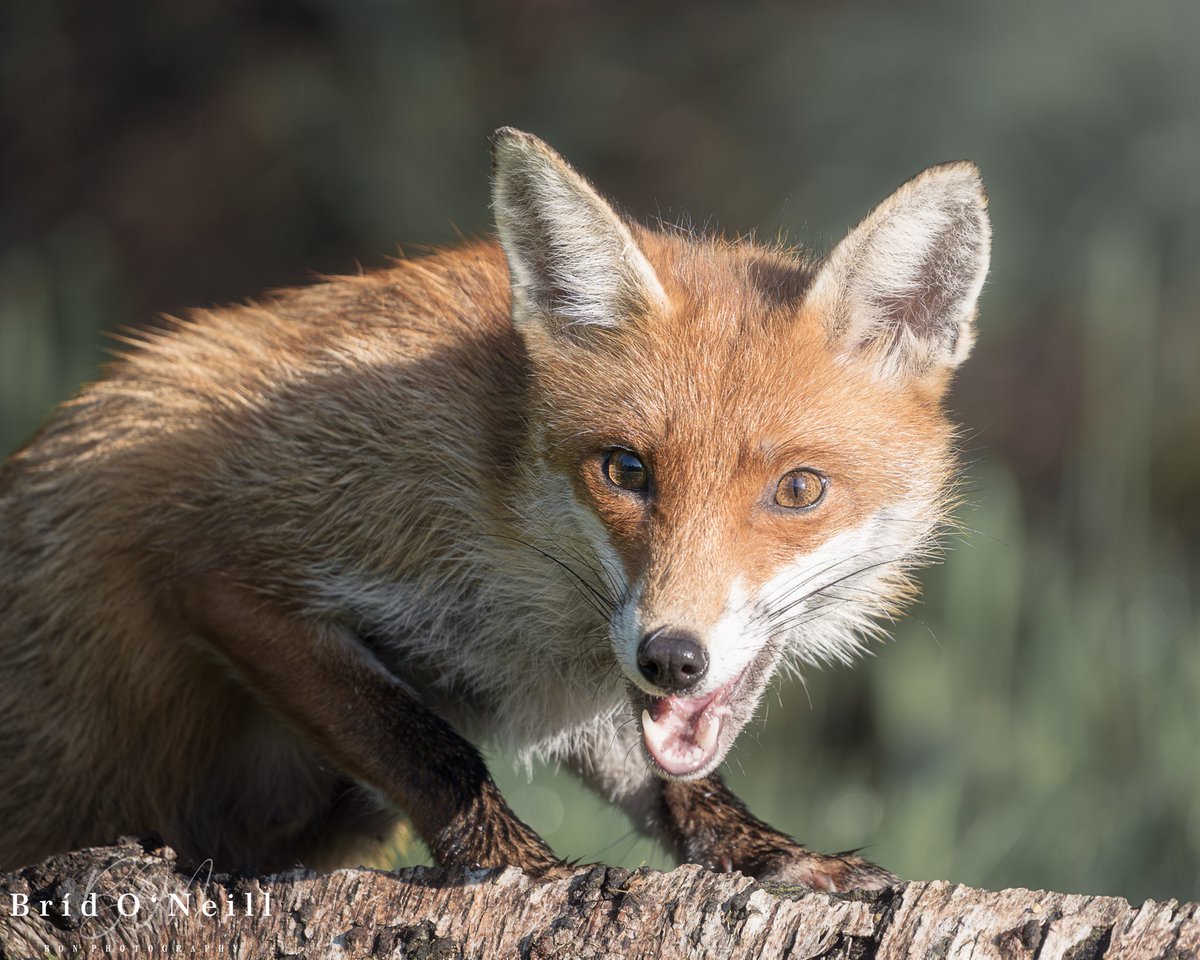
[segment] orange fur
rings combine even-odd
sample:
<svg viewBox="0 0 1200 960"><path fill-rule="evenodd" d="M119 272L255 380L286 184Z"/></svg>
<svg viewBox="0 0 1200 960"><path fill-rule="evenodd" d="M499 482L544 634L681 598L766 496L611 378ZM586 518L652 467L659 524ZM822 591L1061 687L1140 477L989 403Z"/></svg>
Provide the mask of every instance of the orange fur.
<svg viewBox="0 0 1200 960"><path fill-rule="evenodd" d="M641 634L664 626L706 643L731 718L701 775L707 776L751 714L787 643L802 660L845 656L874 616L891 612L912 592L906 575L943 515L953 469L952 428L940 405L952 369L963 356L986 258L986 218L971 167L934 170L905 186L822 265L778 249L628 226L540 140L508 130L497 139L496 199L502 243L476 241L359 277L335 278L229 309L199 311L158 331L130 335L121 354L3 466L0 483L0 867L139 829L159 829L188 857L271 866L342 863L383 842L400 804L443 860L546 868L553 858L504 805L463 736L495 735L525 752L559 755L647 830L690 856L740 863L730 842L686 840L686 822L748 838L745 864L764 875L814 863L730 800L701 810L702 789L664 804L650 758L620 742L623 719L666 697L639 675L631 653ZM852 574L863 597L818 623L771 621L810 579L844 563L873 560ZM803 466L828 478L824 501L802 513L773 504L779 478ZM645 496L614 488L601 469L613 447L637 451L653 478ZM888 876L850 857L830 866L834 876L872 883ZM803 608L823 616L819 590Z"/></svg>

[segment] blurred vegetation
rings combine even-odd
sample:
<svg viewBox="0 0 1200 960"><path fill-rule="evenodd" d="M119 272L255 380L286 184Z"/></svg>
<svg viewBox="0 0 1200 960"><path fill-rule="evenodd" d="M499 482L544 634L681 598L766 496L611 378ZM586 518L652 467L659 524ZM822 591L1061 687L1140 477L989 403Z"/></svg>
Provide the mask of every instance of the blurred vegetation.
<svg viewBox="0 0 1200 960"><path fill-rule="evenodd" d="M114 5L43 0L0 7L0 450L12 450L97 367L105 343L97 332L328 273L379 263L400 244L446 243L487 229L487 133L505 122L541 133L637 216L712 218L729 232L785 233L823 250L894 186L928 163L967 156L980 162L990 187L996 247L976 351L955 391L972 465L965 533L926 580L926 602L856 671L828 671L780 689L766 724L744 736L728 775L758 813L819 849L859 847L904 876L1146 897L1200 898L1200 57L1200 7L1193 0L838 3L401 2L397 0L134 0ZM665 862L614 813L550 770L528 782L495 760L515 805L564 855L632 864Z"/></svg>

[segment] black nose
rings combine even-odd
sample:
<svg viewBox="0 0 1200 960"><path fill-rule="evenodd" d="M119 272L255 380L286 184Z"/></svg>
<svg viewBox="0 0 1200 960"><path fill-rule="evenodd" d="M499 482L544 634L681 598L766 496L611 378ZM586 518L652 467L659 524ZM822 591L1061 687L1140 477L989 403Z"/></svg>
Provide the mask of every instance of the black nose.
<svg viewBox="0 0 1200 960"><path fill-rule="evenodd" d="M640 642L637 657L638 666L643 676L658 688L668 693L683 693L697 686L705 676L708 668L708 657L704 648L697 639L686 633L672 631L668 628L661 628L646 635Z"/></svg>

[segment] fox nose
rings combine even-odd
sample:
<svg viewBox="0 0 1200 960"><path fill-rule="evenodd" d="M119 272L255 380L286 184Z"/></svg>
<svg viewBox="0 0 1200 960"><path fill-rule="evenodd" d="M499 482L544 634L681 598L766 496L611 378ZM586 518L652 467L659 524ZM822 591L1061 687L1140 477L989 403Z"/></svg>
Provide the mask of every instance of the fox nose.
<svg viewBox="0 0 1200 960"><path fill-rule="evenodd" d="M639 669L646 680L665 692L673 694L686 692L694 688L703 680L708 668L708 655L699 641L687 633L672 631L668 628L661 628L645 635L638 646L637 661Z"/></svg>

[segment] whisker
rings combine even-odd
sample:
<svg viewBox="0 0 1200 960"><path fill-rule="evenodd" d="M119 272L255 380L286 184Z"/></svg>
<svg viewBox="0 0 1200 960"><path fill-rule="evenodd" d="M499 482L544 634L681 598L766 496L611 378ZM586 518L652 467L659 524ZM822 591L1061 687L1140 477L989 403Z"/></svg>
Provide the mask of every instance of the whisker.
<svg viewBox="0 0 1200 960"><path fill-rule="evenodd" d="M861 566L819 588L812 590L787 604L781 607L774 607L767 611L765 619L768 624L775 624L779 619L797 606L804 603L820 592L828 589L871 570L897 563L903 560L903 556L890 557ZM863 554L859 554L850 559L856 559Z"/></svg>

